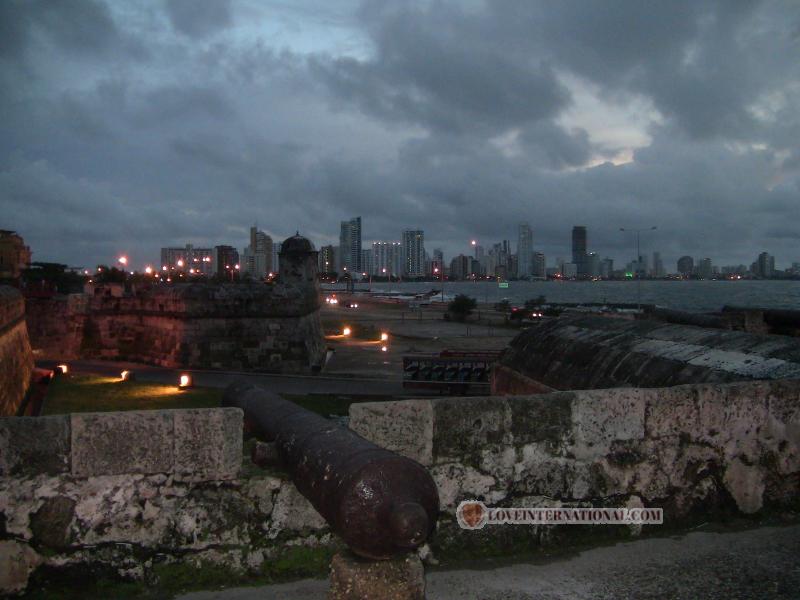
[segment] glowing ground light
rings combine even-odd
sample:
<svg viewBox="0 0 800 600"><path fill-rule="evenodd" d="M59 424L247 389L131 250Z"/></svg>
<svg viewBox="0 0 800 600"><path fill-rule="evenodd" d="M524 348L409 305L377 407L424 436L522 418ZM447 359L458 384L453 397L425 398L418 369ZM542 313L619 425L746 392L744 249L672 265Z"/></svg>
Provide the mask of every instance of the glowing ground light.
<svg viewBox="0 0 800 600"><path fill-rule="evenodd" d="M152 267L148 266L145 269L145 273L149 275L152 274L153 270Z"/></svg>
<svg viewBox="0 0 800 600"><path fill-rule="evenodd" d="M381 351L383 352L387 352L388 351L388 347L384 345L384 346L381 347Z"/></svg>
<svg viewBox="0 0 800 600"><path fill-rule="evenodd" d="M342 333L345 336L349 336L351 333L351 328L349 327L344 327Z"/></svg>
<svg viewBox="0 0 800 600"><path fill-rule="evenodd" d="M122 371L120 375L121 381L130 381L134 379L134 375L131 371L125 370L123 371Z"/></svg>
<svg viewBox="0 0 800 600"><path fill-rule="evenodd" d="M388 333L384 332L382 334L381 332L380 340L383 341L387 341L389 337Z"/></svg>
<svg viewBox="0 0 800 600"><path fill-rule="evenodd" d="M68 365L64 364L60 364L55 368L62 374L67 374L69 370Z"/></svg>
<svg viewBox="0 0 800 600"><path fill-rule="evenodd" d="M190 375L186 374L181 374L179 380L179 386L178 384L179 389L186 389L192 387L192 379Z"/></svg>

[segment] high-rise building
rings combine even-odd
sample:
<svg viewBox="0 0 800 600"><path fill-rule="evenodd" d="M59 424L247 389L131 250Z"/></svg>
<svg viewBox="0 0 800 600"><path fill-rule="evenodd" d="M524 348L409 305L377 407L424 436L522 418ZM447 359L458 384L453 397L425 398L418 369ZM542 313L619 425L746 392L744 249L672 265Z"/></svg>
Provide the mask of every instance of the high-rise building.
<svg viewBox="0 0 800 600"><path fill-rule="evenodd" d="M702 279L711 279L713 275L713 267L712 262L710 258L704 258L699 262L698 267L698 276Z"/></svg>
<svg viewBox="0 0 800 600"><path fill-rule="evenodd" d="M546 278L546 258L544 254L540 252L533 253L532 268L532 276L538 278Z"/></svg>
<svg viewBox="0 0 800 600"><path fill-rule="evenodd" d="M212 257L212 270L214 275L219 276L230 276L231 273L237 271L236 267L239 265L239 254L236 248L228 245L218 245L213 248Z"/></svg>
<svg viewBox="0 0 800 600"><path fill-rule="evenodd" d="M585 271L584 275L590 277L600 277L600 257L595 253L590 253L586 255L585 264Z"/></svg>
<svg viewBox="0 0 800 600"><path fill-rule="evenodd" d="M346 221L342 221L340 228L340 269L355 272L363 272L361 263L362 257L362 238L361 217L356 217Z"/></svg>
<svg viewBox="0 0 800 600"><path fill-rule="evenodd" d="M452 259L450 266L449 277L454 280L462 280L467 279L470 275L471 267L475 260L470 257L460 254Z"/></svg>
<svg viewBox="0 0 800 600"><path fill-rule="evenodd" d="M572 262L576 265L577 275L580 276L586 275L587 240L587 228L584 226L579 226L575 225L572 231Z"/></svg>
<svg viewBox="0 0 800 600"><path fill-rule="evenodd" d="M600 277L604 279L608 279L613 275L614 269L614 263L613 259L607 257L600 262Z"/></svg>
<svg viewBox="0 0 800 600"><path fill-rule="evenodd" d="M420 230L405 230L402 235L402 243L404 266L404 273L410 277L422 277L425 273L424 231Z"/></svg>
<svg viewBox="0 0 800 600"><path fill-rule="evenodd" d="M528 223L520 223L518 231L517 260L517 276L520 278L529 278L533 273L532 261L533 257L533 246L532 231Z"/></svg>
<svg viewBox="0 0 800 600"><path fill-rule="evenodd" d="M274 251L272 238L264 232L259 230L255 226L250 228L250 243L244 250L242 254L242 271L258 279L266 277L268 273L272 270L273 252Z"/></svg>
<svg viewBox="0 0 800 600"><path fill-rule="evenodd" d="M5 230L0 230L0 279L18 279L22 271L30 265L32 254L29 247L25 245L23 238L13 231Z"/></svg>
<svg viewBox="0 0 800 600"><path fill-rule="evenodd" d="M362 249L361 270L362 276L371 276L374 272L374 252L370 249Z"/></svg>
<svg viewBox="0 0 800 600"><path fill-rule="evenodd" d="M336 264L334 246L331 245L321 246L318 256L318 269L320 273L331 273L336 272L337 267Z"/></svg>
<svg viewBox="0 0 800 600"><path fill-rule="evenodd" d="M655 278L661 278L665 277L666 273L660 254L660 252L655 251L657 252L653 252L653 262L651 272L651 276Z"/></svg>
<svg viewBox="0 0 800 600"><path fill-rule="evenodd" d="M173 247L161 248L161 262L162 270L183 272L191 274L197 274L212 275L214 271L213 262L213 250L210 248L195 248L192 244L188 244L184 247Z"/></svg>
<svg viewBox="0 0 800 600"><path fill-rule="evenodd" d="M765 278L769 278L774 275L775 267L775 261L773 256L766 252L761 252L758 257L756 263L757 268L755 274L758 277Z"/></svg>
<svg viewBox="0 0 800 600"><path fill-rule="evenodd" d="M577 270L577 266L573 263L563 263L561 269L561 273L563 277L568 279L576 277L578 273Z"/></svg>
<svg viewBox="0 0 800 600"><path fill-rule="evenodd" d="M278 274L280 267L279 257L281 252L282 244L281 242L274 242L272 250L271 266L270 271L274 274Z"/></svg>
<svg viewBox="0 0 800 600"><path fill-rule="evenodd" d="M391 242L381 241L372 243L373 265L373 274L390 277L397 277L403 274L402 255L402 246L400 242Z"/></svg>
<svg viewBox="0 0 800 600"><path fill-rule="evenodd" d="M677 262L677 269L678 273L687 278L692 276L694 272L694 261L693 257L687 255L679 258Z"/></svg>

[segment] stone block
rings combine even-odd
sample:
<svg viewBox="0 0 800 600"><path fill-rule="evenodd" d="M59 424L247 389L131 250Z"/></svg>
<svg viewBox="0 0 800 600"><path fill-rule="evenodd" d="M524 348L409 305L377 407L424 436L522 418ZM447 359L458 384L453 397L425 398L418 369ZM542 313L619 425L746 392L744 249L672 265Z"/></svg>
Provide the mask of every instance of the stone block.
<svg viewBox="0 0 800 600"><path fill-rule="evenodd" d="M360 435L376 444L412 459L426 466L431 465L433 461L433 434L434 426L432 406L430 400L406 400L390 402L355 403L350 405L350 428Z"/></svg>
<svg viewBox="0 0 800 600"><path fill-rule="evenodd" d="M180 478L198 480L214 480L231 479L237 477L242 461L242 444L243 412L237 408L212 408L210 409L191 409L174 411L174 471Z"/></svg>
<svg viewBox="0 0 800 600"><path fill-rule="evenodd" d="M509 444L512 438L511 419L512 415L507 399L503 397L472 397L467 400L463 398L446 398L433 401L434 424L433 445L433 453L435 461L456 459L476 453L490 445Z"/></svg>
<svg viewBox="0 0 800 600"><path fill-rule="evenodd" d="M27 585L29 575L41 561L40 557L29 546L13 541L0 541L0 594L10 594L24 590Z"/></svg>
<svg viewBox="0 0 800 600"><path fill-rule="evenodd" d="M274 537L286 531L292 531L296 532L308 529L319 530L327 527L327 523L306 498L299 493L293 483L287 481L282 483L280 488L275 496L270 527L270 535Z"/></svg>
<svg viewBox="0 0 800 600"><path fill-rule="evenodd" d="M385 561L374 561L358 558L348 551L335 554L331 562L330 588L328 596L328 600L425 600L425 581L423 567L418 555L412 554Z"/></svg>
<svg viewBox="0 0 800 600"><path fill-rule="evenodd" d="M71 414L71 468L73 476L80 477L140 473L144 474L171 472L174 464L174 411L134 411L126 412Z"/></svg>
<svg viewBox="0 0 800 600"><path fill-rule="evenodd" d="M576 458L592 460L600 453L605 454L610 450L612 442L619 440L642 440L645 435L645 390L633 388L616 388L612 389L575 392L572 404L572 420L575 437L575 444L572 449Z"/></svg>
<svg viewBox="0 0 800 600"><path fill-rule="evenodd" d="M9 417L0 419L0 476L18 476L35 475L44 473L52 475L69 471L70 434L69 417L65 415L42 417Z"/></svg>

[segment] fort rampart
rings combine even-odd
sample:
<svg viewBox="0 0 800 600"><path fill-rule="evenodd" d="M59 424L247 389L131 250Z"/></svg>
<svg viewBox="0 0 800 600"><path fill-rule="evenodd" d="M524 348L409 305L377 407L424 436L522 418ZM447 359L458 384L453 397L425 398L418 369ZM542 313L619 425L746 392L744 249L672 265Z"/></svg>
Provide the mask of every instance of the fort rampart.
<svg viewBox="0 0 800 600"><path fill-rule="evenodd" d="M497 507L662 507L665 512L665 530L731 515L752 515L796 509L800 498L800 381L769 381L677 386L670 388L592 390L523 396L429 399L352 404L350 428L376 443L421 462L432 472L443 505L438 527L425 551L438 558L530 552L537 548L640 534L635 526L488 526L479 531L461 530L453 515L460 500L478 499ZM6 590L22 588L31 576L32 585L75 571L162 585L177 573L224 573L225 583L275 576L278 568L305 574L313 560L321 575L333 550L341 544L317 513L281 472L263 472L242 455L242 413L237 409L198 409L0 419L0 581Z"/></svg>
<svg viewBox="0 0 800 600"><path fill-rule="evenodd" d="M286 241L280 259L280 280L276 283L180 283L124 288L120 285L100 285L87 288L87 293L32 300L28 320L32 344L40 357L61 360L81 358L123 360L173 368L194 368L280 372L306 372L322 369L326 352L319 316L319 291L316 275L316 253L306 239L296 236Z"/></svg>
<svg viewBox="0 0 800 600"><path fill-rule="evenodd" d="M24 398L29 386L33 369L33 359L25 321L25 302L21 294L15 289L9 286L0 286L0 415L15 415Z"/></svg>

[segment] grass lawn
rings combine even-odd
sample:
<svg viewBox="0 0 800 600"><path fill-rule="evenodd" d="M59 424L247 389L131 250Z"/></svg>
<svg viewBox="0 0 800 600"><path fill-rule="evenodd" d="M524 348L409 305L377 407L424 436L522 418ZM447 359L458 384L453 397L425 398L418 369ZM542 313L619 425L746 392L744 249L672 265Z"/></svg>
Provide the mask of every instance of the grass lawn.
<svg viewBox="0 0 800 600"><path fill-rule="evenodd" d="M43 411L46 415L80 412L95 412L141 410L219 407L224 390L212 388L191 388L187 390L178 390L176 386L134 381L121 382L118 377L106 377L94 375L72 374L56 378L49 385ZM350 404L356 402L383 401L393 399L385 396L320 394L294 395L286 394L284 398L325 417L332 415L347 416Z"/></svg>
<svg viewBox="0 0 800 600"><path fill-rule="evenodd" d="M133 381L122 382L116 377L71 374L54 379L48 387L43 414L47 415L80 412L95 412L164 409L220 407L223 390L210 388L191 388L187 390L178 390L177 386Z"/></svg>

